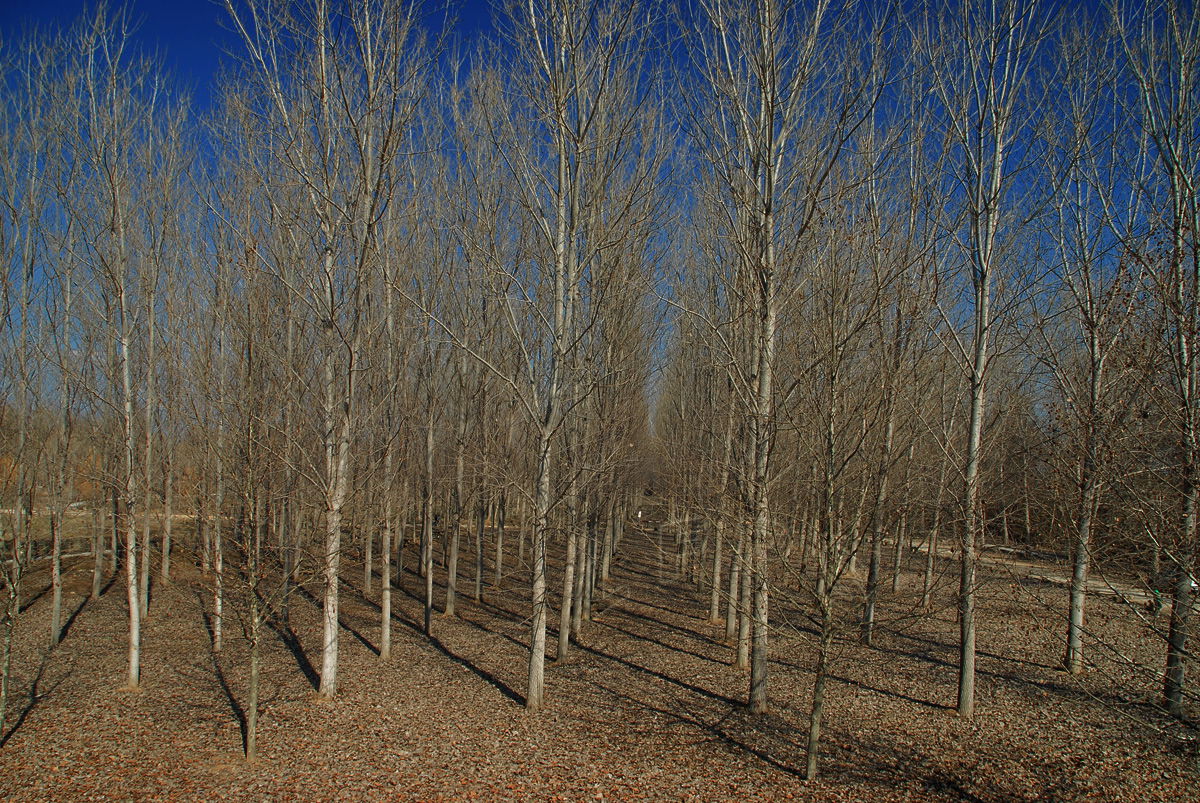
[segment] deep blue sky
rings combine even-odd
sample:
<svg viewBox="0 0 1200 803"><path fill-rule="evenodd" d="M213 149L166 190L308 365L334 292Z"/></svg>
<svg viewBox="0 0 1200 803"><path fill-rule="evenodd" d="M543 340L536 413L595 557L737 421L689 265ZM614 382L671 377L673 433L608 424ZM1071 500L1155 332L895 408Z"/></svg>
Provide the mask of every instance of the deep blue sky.
<svg viewBox="0 0 1200 803"><path fill-rule="evenodd" d="M211 80L225 51L238 52L239 43L225 27L226 13L222 3L211 0L126 0L138 25L135 37L138 46L147 51L157 51L163 55L169 70L194 89L197 106L208 106ZM33 25L44 27L67 27L75 21L84 9L95 4L82 0L0 0L0 36L6 42L14 41ZM465 37L471 38L482 28L490 27L489 0L450 0L460 19L459 29ZM422 0L432 24L439 24L445 0ZM120 0L112 0L111 6L120 6Z"/></svg>

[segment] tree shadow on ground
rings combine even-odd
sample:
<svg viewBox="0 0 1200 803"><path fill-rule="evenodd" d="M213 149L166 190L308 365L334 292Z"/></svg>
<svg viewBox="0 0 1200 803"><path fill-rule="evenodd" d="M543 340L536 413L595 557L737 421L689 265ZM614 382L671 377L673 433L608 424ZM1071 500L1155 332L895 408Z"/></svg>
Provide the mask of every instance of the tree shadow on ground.
<svg viewBox="0 0 1200 803"><path fill-rule="evenodd" d="M699 631L693 629L680 622L672 622L645 612L633 610L628 606L615 602L610 602L597 614L608 615L615 614L638 619L653 627L676 633L705 645L721 649L728 646ZM663 611L673 617L689 619L688 615L648 603L642 598L626 596L616 598L641 608L649 608Z"/></svg>
<svg viewBox="0 0 1200 803"><path fill-rule="evenodd" d="M392 620L403 625L410 630L426 639L431 646L445 657L476 675L515 703L524 706L526 699L493 673L467 658L456 653L446 644L434 634L426 636L422 626L401 616L396 612L392 612ZM495 631L458 614L456 620L482 631L488 632L514 642L524 648L528 646L506 634ZM381 613L382 609L380 604L369 598L356 587L344 580L343 584L354 593L359 602ZM354 632L351 628L340 622L342 626ZM378 656L379 651L372 649ZM417 601L423 603L423 599ZM364 640L359 636L360 641Z"/></svg>
<svg viewBox="0 0 1200 803"><path fill-rule="evenodd" d="M645 642L656 646L706 661L723 664L728 662L721 659L669 644L663 639L639 634L606 620L602 621L593 620L590 624L610 630L636 640ZM629 615L639 618L643 618L622 610L622 615Z"/></svg>
<svg viewBox="0 0 1200 803"><path fill-rule="evenodd" d="M453 662L463 667L493 687L510 700L524 708L527 699L513 689L498 677L470 660L454 652L435 635L430 635L429 640L430 644L442 654Z"/></svg>
<svg viewBox="0 0 1200 803"><path fill-rule="evenodd" d="M703 697L722 702L731 706L743 706L742 701L724 695L687 682L604 651L595 646L583 644L576 644L577 648L583 652L618 664L634 671L673 685Z"/></svg>
<svg viewBox="0 0 1200 803"><path fill-rule="evenodd" d="M29 716L38 706L41 702L52 695L73 673L73 669L69 669L46 688L42 688L50 662L52 654L52 650L47 650L44 654L34 677L25 696L25 702L10 728L6 731L0 734L0 748L4 747L13 736L18 732Z"/></svg>
<svg viewBox="0 0 1200 803"><path fill-rule="evenodd" d="M761 718L754 717L755 722L740 722L745 718L751 717L741 703L726 704L726 710L712 712L718 716L707 722L703 714L689 709L682 704L673 710L639 699L624 691L597 681L591 684L614 698L665 718L670 722L687 726L705 735L708 741L719 744L726 748L753 756L773 768L794 777L803 777L803 770L777 757L762 747L751 743L749 739L735 732L738 725L749 726L757 733L762 733Z"/></svg>
<svg viewBox="0 0 1200 803"><path fill-rule="evenodd" d="M377 656L380 655L380 649L357 629L347 621L345 617L339 609L338 620L338 625L352 635L365 647ZM319 611L323 611L323 602L302 586L296 586L296 593L310 603ZM339 578L340 584L355 592L354 587Z"/></svg>
<svg viewBox="0 0 1200 803"><path fill-rule="evenodd" d="M24 613L30 609L34 604L47 594L51 590L51 586L48 584L42 587L35 593L27 597L22 603L19 609L19 613Z"/></svg>
<svg viewBox="0 0 1200 803"><path fill-rule="evenodd" d="M310 660L298 636L292 628L289 622L281 621L274 618L266 618L263 623L277 636L293 657L306 680L314 690L319 689L320 683L319 674Z"/></svg>
<svg viewBox="0 0 1200 803"><path fill-rule="evenodd" d="M219 687L230 709L238 723L244 751L248 734L246 713L238 701L220 663L220 656L215 647L215 630L213 620L198 589L195 593L198 606L208 638L208 659Z"/></svg>
<svg viewBox="0 0 1200 803"><path fill-rule="evenodd" d="M59 638L60 642L66 639L72 627L80 614L91 599L85 596L72 611L63 624L61 629Z"/></svg>

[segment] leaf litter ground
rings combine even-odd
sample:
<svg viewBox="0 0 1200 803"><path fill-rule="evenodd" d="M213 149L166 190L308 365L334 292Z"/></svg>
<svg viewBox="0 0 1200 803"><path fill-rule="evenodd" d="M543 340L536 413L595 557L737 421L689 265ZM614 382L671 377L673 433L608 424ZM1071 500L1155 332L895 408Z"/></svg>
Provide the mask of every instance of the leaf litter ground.
<svg viewBox="0 0 1200 803"><path fill-rule="evenodd" d="M316 585L291 600L288 622L264 631L257 761L243 760L248 651L232 599L223 652L211 650L211 588L186 568L171 585L156 587L144 635L142 688L123 691L127 638L123 580L112 582L98 600L89 601L90 563L70 564L64 601L69 623L66 639L51 652L45 649L50 603L41 574L34 574L14 642L14 697L0 754L0 796L13 801L288 800L608 800L1021 801L1025 800L1200 801L1200 775L1194 729L1165 718L1153 704L1159 681L1162 622L1111 595L1089 599L1088 671L1073 677L1059 669L1066 592L1021 564L989 563L981 592L977 715L965 721L954 714L957 656L950 559L927 612L919 610L920 554L893 594L887 584L874 646L863 646L849 625L835 642L820 781L802 780L817 636L793 579L780 578L772 600L771 713L754 717L744 709L748 675L733 666L723 627L707 624L707 593L674 577L673 546L647 529L629 532L609 582L566 662L547 661L547 706L534 716L523 710L529 624L525 577L519 571L476 603L463 571L456 617L436 616L432 641L421 634L420 578L407 572L394 592L393 655L387 663L378 658L378 582L368 594L343 575L338 695L330 702L317 699L314 684L320 661L320 607ZM845 582L842 619L852 623L862 586Z"/></svg>

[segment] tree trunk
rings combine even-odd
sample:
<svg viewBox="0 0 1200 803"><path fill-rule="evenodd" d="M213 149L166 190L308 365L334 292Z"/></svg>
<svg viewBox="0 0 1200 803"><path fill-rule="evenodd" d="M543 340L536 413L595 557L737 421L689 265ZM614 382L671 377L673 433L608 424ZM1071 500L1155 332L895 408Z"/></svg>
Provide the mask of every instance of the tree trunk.
<svg viewBox="0 0 1200 803"><path fill-rule="evenodd" d="M196 500L196 518L198 534L200 542L201 559L200 566L202 574L206 576L210 573L212 561L212 541L211 530L207 515L209 501L207 477L206 476L202 484L202 489Z"/></svg>
<svg viewBox="0 0 1200 803"><path fill-rule="evenodd" d="M1185 714L1186 666L1188 655L1187 647L1189 624L1194 604L1194 593L1191 586L1191 561L1186 565L1176 566L1172 595L1172 602L1168 634L1166 667L1164 675L1164 698L1168 711L1174 716L1182 718Z"/></svg>
<svg viewBox="0 0 1200 803"><path fill-rule="evenodd" d="M974 698L976 646L975 605L977 532L980 526L979 515L980 494L979 483L979 467L982 448L982 433L984 402L982 368L984 361L983 346L977 355L977 370L972 378L971 421L970 425L967 467L965 477L965 523L962 540L959 593L959 617L960 633L959 674L957 709L960 716L968 718L974 715Z"/></svg>
<svg viewBox="0 0 1200 803"><path fill-rule="evenodd" d="M927 551L923 575L921 604L922 610L928 610L931 600L932 583L935 565L935 558L938 548L938 536L941 514L940 508L936 508L934 512L934 519L929 531L927 542Z"/></svg>
<svg viewBox="0 0 1200 803"><path fill-rule="evenodd" d="M122 288L118 293L120 310L118 351L120 355L122 392L123 396L122 419L124 441L123 492L124 497L123 524L122 529L125 540L125 554L128 614L129 618L128 639L128 663L127 684L129 688L138 688L140 684L141 628L141 610L139 602L137 562L137 535L133 509L135 494L134 475L135 436L133 427L134 399L131 377L129 334L131 326L126 306L127 300Z"/></svg>
<svg viewBox="0 0 1200 803"><path fill-rule="evenodd" d="M102 586L104 559L104 550L102 516L101 512L98 508L93 511L92 518L92 535L93 569L92 576L91 597L94 601L99 598Z"/></svg>
<svg viewBox="0 0 1200 803"><path fill-rule="evenodd" d="M745 529L739 526L739 533L736 547L731 559L725 628L725 642L734 646L738 631L739 594L742 559L746 543Z"/></svg>
<svg viewBox="0 0 1200 803"><path fill-rule="evenodd" d="M460 379L460 392L459 409L455 433L455 481L452 493L453 517L448 562L445 616L452 616L456 615L456 602L458 578L458 564L461 545L461 534L465 519L464 485L465 439L467 419L467 399L465 371L466 353L462 352L459 371Z"/></svg>
<svg viewBox="0 0 1200 803"><path fill-rule="evenodd" d="M259 708L260 641L262 615L259 604L259 587L262 537L265 520L265 500L260 490L256 487L252 492L254 503L253 542L250 549L250 586L249 591L250 615L249 627L250 657L248 698L246 717L246 736L245 751L247 761L252 762L257 758L257 727Z"/></svg>
<svg viewBox="0 0 1200 803"><path fill-rule="evenodd" d="M325 422L326 426L325 475L326 530L322 565L324 585L322 627L322 665L318 694L327 700L336 694L339 645L339 613L340 567L343 507L347 492L352 424L351 411L353 365L348 365L343 390L335 401L334 359L331 352L325 359Z"/></svg>
<svg viewBox="0 0 1200 803"><path fill-rule="evenodd" d="M51 514L50 524L51 532L51 580L52 602L50 632L50 643L52 647L57 645L61 639L62 607L62 570L61 566L62 544L62 534L64 519L64 507L62 497L62 489L63 483L59 483L55 508Z"/></svg>
<svg viewBox="0 0 1200 803"><path fill-rule="evenodd" d="M544 425L539 434L538 463L533 530L533 569L531 583L531 632L526 709L534 713L542 707L544 694L544 672L547 618L546 579L546 541L550 500L550 431ZM553 414L546 417L552 421Z"/></svg>
<svg viewBox="0 0 1200 803"><path fill-rule="evenodd" d="M506 494L502 489L497 501L494 525L495 537L494 568L494 578L493 585L497 590L501 587L503 579L504 557L504 542L506 510Z"/></svg>
<svg viewBox="0 0 1200 803"><path fill-rule="evenodd" d="M477 524L474 543L475 551L475 576L473 594L473 600L477 603L482 602L482 594L484 570L484 540L487 512L487 504L486 497L481 493L479 498Z"/></svg>
<svg viewBox="0 0 1200 803"><path fill-rule="evenodd" d="M427 410L425 454L425 469L422 518L421 573L425 584L423 627L425 635L432 636L433 594L433 480L434 434L433 408L431 403Z"/></svg>
<svg viewBox="0 0 1200 803"><path fill-rule="evenodd" d="M391 595L392 587L391 564L393 511L390 495L385 505L383 528L381 534L380 556L381 618L380 659L385 660L390 659L391 649Z"/></svg>
<svg viewBox="0 0 1200 803"><path fill-rule="evenodd" d="M1078 468L1081 492L1079 518L1075 536L1072 575L1070 590L1067 647L1064 663L1070 674L1077 674L1083 670L1082 634L1084 622L1092 524L1099 504L1100 486L1098 475L1099 451L1098 412L1100 407L1103 378L1103 363L1100 353L1102 349L1095 327L1089 331L1089 392L1084 451Z"/></svg>
<svg viewBox="0 0 1200 803"><path fill-rule="evenodd" d="M223 448L220 434L218 434L218 448L215 509L212 518L213 565L214 585L213 648L215 652L221 652L223 645L223 636L224 572L223 521L222 517L223 509L224 483L222 467L222 460L219 455Z"/></svg>
<svg viewBox="0 0 1200 803"><path fill-rule="evenodd" d="M324 587L322 611L322 666L318 694L327 700L336 694L339 644L338 634L339 622L339 582L342 511L340 500L336 500L326 511L325 519L326 525L324 551L322 563Z"/></svg>
<svg viewBox="0 0 1200 803"><path fill-rule="evenodd" d="M157 367L155 360L156 347L155 336L155 292L152 286L148 294L146 313L147 317L147 368L145 380L144 460L143 509L143 521L139 575L139 604L140 616L144 620L148 615L150 575L152 484L154 412L156 402L154 373Z"/></svg>
<svg viewBox="0 0 1200 803"><path fill-rule="evenodd" d="M720 624L720 605L722 562L723 532L724 520L719 514L714 524L714 543L711 576L711 583L709 613L709 623L715 626Z"/></svg>
<svg viewBox="0 0 1200 803"><path fill-rule="evenodd" d="M611 560L613 550L614 536L617 525L617 518L619 508L614 495L609 501L608 510L608 519L604 530L603 543L601 549L600 582L605 585L610 580Z"/></svg>
<svg viewBox="0 0 1200 803"><path fill-rule="evenodd" d="M578 538L575 503L572 497L568 499L567 532L563 585L559 625L557 661L564 662L568 659L572 622L572 611L575 599L575 577L578 554L577 544Z"/></svg>
<svg viewBox="0 0 1200 803"><path fill-rule="evenodd" d="M252 593L251 604L249 688L246 718L246 737L245 754L248 762L255 762L257 754L257 737L260 660L260 641L261 619L257 600Z"/></svg>
<svg viewBox="0 0 1200 803"><path fill-rule="evenodd" d="M160 581L165 584L170 581L173 520L173 490L174 480L173 473L174 461L168 454L164 468L163 491L162 559L160 569Z"/></svg>
<svg viewBox="0 0 1200 803"><path fill-rule="evenodd" d="M596 575L596 560L598 548L597 524L596 515L594 514L589 517L587 535L587 548L585 554L585 566L581 617L582 621L592 621L592 604Z"/></svg>
<svg viewBox="0 0 1200 803"><path fill-rule="evenodd" d="M875 623L875 611L877 602L883 543L882 534L882 509L876 512L876 519L873 523L871 545L866 586L866 600L864 606L862 629L862 640L868 646L873 645L873 635Z"/></svg>
<svg viewBox="0 0 1200 803"><path fill-rule="evenodd" d="M364 535L365 540L363 554L364 561L363 568L363 591L364 595L369 595L372 587L374 539L374 527L368 526Z"/></svg>
<svg viewBox="0 0 1200 803"><path fill-rule="evenodd" d="M833 634L832 609L832 600L824 600L821 605L822 609L821 631L807 743L805 779L811 781L817 779L820 751L820 740L825 701L825 689L828 677L828 666Z"/></svg>
<svg viewBox="0 0 1200 803"><path fill-rule="evenodd" d="M738 610L739 614L735 666L739 669L748 669L750 665L752 613L751 608L755 583L753 544L752 537L743 536L746 540L745 547L742 551Z"/></svg>
<svg viewBox="0 0 1200 803"><path fill-rule="evenodd" d="M908 535L907 526L907 510L902 508L900 512L900 516L896 531L893 570L891 582L891 589L893 593L898 592L899 588L904 551Z"/></svg>

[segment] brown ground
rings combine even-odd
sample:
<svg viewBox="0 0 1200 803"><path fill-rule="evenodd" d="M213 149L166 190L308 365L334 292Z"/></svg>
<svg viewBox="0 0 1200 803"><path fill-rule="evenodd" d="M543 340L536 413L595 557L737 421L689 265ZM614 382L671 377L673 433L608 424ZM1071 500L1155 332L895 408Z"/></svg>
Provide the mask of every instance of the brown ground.
<svg viewBox="0 0 1200 803"><path fill-rule="evenodd" d="M975 719L963 722L954 713L956 634L948 577L932 616L912 616L914 573L896 596L885 592L884 625L872 650L847 635L837 646L820 782L801 780L815 652L811 626L781 589L772 600L771 715L754 718L742 708L748 677L732 667L721 629L706 624L707 597L691 586L665 579L649 534L630 532L609 590L566 665L547 664L547 708L535 717L523 711L528 607L520 584L488 592L482 607L461 596L458 619L437 618L434 643L419 634L418 578L407 573L396 595L393 659L378 660L378 596L344 585L339 695L331 703L315 700L312 666L320 666L319 609L311 597L293 601L291 622L301 659L273 633L266 638L258 762L243 761L241 725L248 665L237 622L228 622L228 647L218 659L211 651L204 609L209 593L200 582L183 579L156 591L145 636L142 690L124 692L126 610L120 581L95 602L85 602L91 569L82 558L70 574L65 611L73 616L65 642L43 659L50 595L34 598L20 618L15 657L16 697L0 755L0 796L12 800L775 800L1075 800L1200 801L1200 778L1194 731L1166 720L1148 704L1158 686L1159 646L1150 628L1163 625L1108 597L1090 601L1089 672L1074 679L1058 669L1065 592L1052 584L992 567L980 613L978 701ZM361 570L350 569L345 580L360 583ZM463 576L472 574L464 549Z"/></svg>

